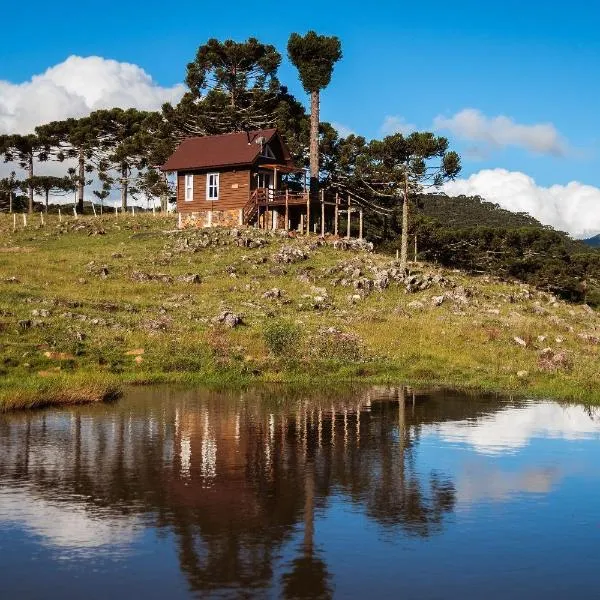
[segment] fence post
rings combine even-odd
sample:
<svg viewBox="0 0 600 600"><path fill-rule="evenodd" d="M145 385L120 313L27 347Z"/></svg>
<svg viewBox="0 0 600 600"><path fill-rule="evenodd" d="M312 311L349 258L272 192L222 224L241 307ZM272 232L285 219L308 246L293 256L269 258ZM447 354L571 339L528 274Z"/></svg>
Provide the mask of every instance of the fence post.
<svg viewBox="0 0 600 600"><path fill-rule="evenodd" d="M351 235L351 199L349 195L348 198L347 219L347 239L350 239Z"/></svg>

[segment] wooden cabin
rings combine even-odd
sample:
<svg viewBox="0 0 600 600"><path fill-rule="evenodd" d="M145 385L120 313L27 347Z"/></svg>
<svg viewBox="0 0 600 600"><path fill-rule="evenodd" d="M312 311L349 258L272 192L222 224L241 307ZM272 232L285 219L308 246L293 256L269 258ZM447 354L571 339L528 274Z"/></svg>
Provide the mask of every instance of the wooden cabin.
<svg viewBox="0 0 600 600"><path fill-rule="evenodd" d="M177 172L177 210L182 216L182 225L194 223L200 227L249 225L270 229L304 229L307 215L310 211L309 200L302 169L298 169L293 163L289 149L275 128L248 132L238 132L220 135L190 138L183 141L162 167L164 172Z"/></svg>

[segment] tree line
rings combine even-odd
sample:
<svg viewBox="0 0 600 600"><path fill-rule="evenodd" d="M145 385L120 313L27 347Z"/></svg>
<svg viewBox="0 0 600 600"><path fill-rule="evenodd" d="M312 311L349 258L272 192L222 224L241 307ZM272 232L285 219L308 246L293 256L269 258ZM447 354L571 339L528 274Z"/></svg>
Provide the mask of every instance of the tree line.
<svg viewBox="0 0 600 600"><path fill-rule="evenodd" d="M339 38L310 31L304 35L292 32L287 45L287 55L297 69L302 86L310 98L310 114L277 78L282 56L274 46L252 38L242 42L211 39L199 47L186 72L186 91L177 105L165 103L160 111L141 111L134 108L117 108L97 110L86 116L36 126L34 133L0 135L0 154L5 161L18 164L24 176L18 179L14 173L0 181L0 191L10 211L20 189L26 193L27 210L34 211L34 194L45 195L47 207L49 195L76 193L76 210L83 213L84 194L94 172L99 185L92 192L102 202L115 188L120 190L122 208L126 209L130 198L142 193L149 198L161 198L163 209L170 191L167 178L158 170L182 139L189 137L277 127L289 146L295 161L310 170L310 195L315 200L320 187L345 194L374 214L389 215L399 204L402 208L402 262L406 265L409 210L411 198L424 188L439 186L444 180L455 177L460 170L460 158L449 149L448 139L425 132L405 136L400 133L369 141L359 136L340 137L334 127L320 120L320 94L330 83L336 63L343 57ZM36 175L36 165L50 161L62 163L68 160L72 163L61 178Z"/></svg>

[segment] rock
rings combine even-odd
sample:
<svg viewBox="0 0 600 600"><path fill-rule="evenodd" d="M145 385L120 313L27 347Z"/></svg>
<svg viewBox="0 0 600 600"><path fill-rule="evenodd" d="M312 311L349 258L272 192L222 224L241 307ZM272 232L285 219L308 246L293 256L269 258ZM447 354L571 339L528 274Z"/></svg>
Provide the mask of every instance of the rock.
<svg viewBox="0 0 600 600"><path fill-rule="evenodd" d="M489 309L486 311L488 314L495 315L499 315L500 313L500 309L494 308L493 309Z"/></svg>
<svg viewBox="0 0 600 600"><path fill-rule="evenodd" d="M442 305L445 297L442 295L440 296L433 296L431 299L431 301L432 305L437 307Z"/></svg>
<svg viewBox="0 0 600 600"><path fill-rule="evenodd" d="M297 262L304 260L308 258L308 254L301 249L296 247L290 246L283 246L278 253L272 256L272 260L277 263L282 263L287 264Z"/></svg>
<svg viewBox="0 0 600 600"><path fill-rule="evenodd" d="M32 327L32 321L30 320L19 320L18 325L20 329L28 329Z"/></svg>
<svg viewBox="0 0 600 600"><path fill-rule="evenodd" d="M282 294L280 289L278 288L273 288L269 290L268 290L263 294L263 298L270 299L277 299L281 298Z"/></svg>
<svg viewBox="0 0 600 600"><path fill-rule="evenodd" d="M513 338L516 344L522 347L527 347L528 344L527 343L523 338L516 336Z"/></svg>
<svg viewBox="0 0 600 600"><path fill-rule="evenodd" d="M600 338L594 335L587 333L583 332L578 334L578 337L583 340L593 344L595 345L600 344Z"/></svg>
<svg viewBox="0 0 600 600"><path fill-rule="evenodd" d="M572 367L572 362L570 356L564 351L555 352L550 348L546 348L539 353L538 366L540 370L547 371L570 370Z"/></svg>
<svg viewBox="0 0 600 600"><path fill-rule="evenodd" d="M213 324L221 324L229 328L234 328L244 323L241 316L232 312L233 311L226 310L212 320Z"/></svg>
<svg viewBox="0 0 600 600"><path fill-rule="evenodd" d="M517 372L517 377L522 379L528 377L529 374L527 370L522 370Z"/></svg>
<svg viewBox="0 0 600 600"><path fill-rule="evenodd" d="M423 302L419 301L411 301L413 302L408 303L407 307L414 310L420 310L424 309L425 306Z"/></svg>
<svg viewBox="0 0 600 600"><path fill-rule="evenodd" d="M187 274L177 277L177 280L184 283L199 284L203 281L202 280L199 274Z"/></svg>

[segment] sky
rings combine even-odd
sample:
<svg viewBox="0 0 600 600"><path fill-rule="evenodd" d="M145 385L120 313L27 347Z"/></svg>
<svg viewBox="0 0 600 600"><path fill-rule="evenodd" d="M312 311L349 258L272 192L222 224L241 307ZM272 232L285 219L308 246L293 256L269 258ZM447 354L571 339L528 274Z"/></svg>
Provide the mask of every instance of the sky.
<svg viewBox="0 0 600 600"><path fill-rule="evenodd" d="M474 1L412 3L384 0L375 3L306 1L300 4L254 3L231 0L222 4L183 0L170 7L163 2L125 3L106 0L100 5L63 0L59 4L30 0L25 10L19 2L3 6L3 23L20 23L26 10L27 26L4 27L0 42L0 132L23 130L51 119L82 115L96 108L115 106L155 109L165 101L176 101L184 91L185 66L208 38L244 40L251 36L275 45L284 57L279 78L299 99L308 100L285 53L289 33L311 30L341 38L344 57L336 66L330 86L322 93L322 120L332 122L343 135L352 132L371 138L399 131L432 130L449 138L451 147L461 154L464 168L458 180L445 188L448 193L478 194L511 210L529 212L544 223L580 236L600 233L600 114L597 108L600 80L596 75L600 56L600 37L596 33L600 4L579 0L568 3L506 0L502 3Z"/></svg>

